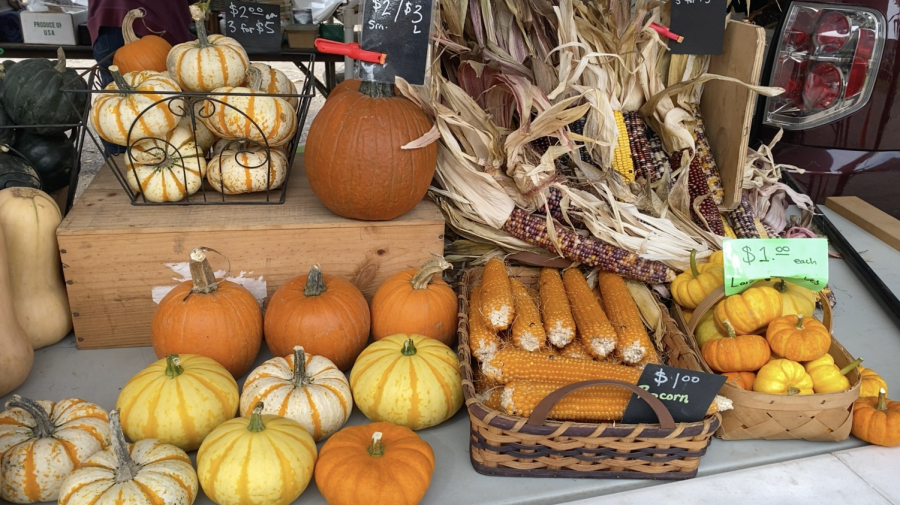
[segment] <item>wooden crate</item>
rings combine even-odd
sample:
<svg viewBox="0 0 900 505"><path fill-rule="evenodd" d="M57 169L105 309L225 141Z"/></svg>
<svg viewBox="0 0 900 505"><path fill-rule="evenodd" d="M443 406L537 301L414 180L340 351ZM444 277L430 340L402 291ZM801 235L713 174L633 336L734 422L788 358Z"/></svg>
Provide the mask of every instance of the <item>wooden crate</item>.
<svg viewBox="0 0 900 505"><path fill-rule="evenodd" d="M208 246L228 256L235 276L242 270L265 278L269 297L285 282L308 271L311 265L319 262L324 272L352 280L370 301L377 287L392 273L417 266L443 249L444 220L436 204L426 199L405 215L390 222L367 222L341 218L326 209L311 191L303 170L303 157L297 154L284 205L203 206L133 206L109 168L105 165L60 225L57 233L78 348L86 349L150 345L152 318L157 306L150 297L153 286L173 285L174 272L164 264L188 261L189 250L197 246ZM213 254L209 258L216 270L225 264Z"/></svg>

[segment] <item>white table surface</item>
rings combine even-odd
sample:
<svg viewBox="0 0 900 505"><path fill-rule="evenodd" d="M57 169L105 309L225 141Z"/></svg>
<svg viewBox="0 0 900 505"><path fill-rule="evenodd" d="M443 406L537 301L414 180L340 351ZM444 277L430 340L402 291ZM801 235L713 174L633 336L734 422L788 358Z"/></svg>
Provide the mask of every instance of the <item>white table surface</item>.
<svg viewBox="0 0 900 505"><path fill-rule="evenodd" d="M476 473L470 463L468 449L469 426L467 412L463 408L455 417L441 425L418 433L433 447L436 457L436 467L430 489L421 504L548 504L613 493L663 483L643 480L551 479L488 477ZM76 397L97 403L107 409L114 409L117 396L127 379L157 359L150 347L82 351L76 350L74 338L70 336L57 344L36 352L34 366L29 377L16 393L31 398L57 401L69 397ZM895 364L900 355L900 333L870 294L842 260L832 258L830 262L830 282L839 303L835 309L834 334L854 356L864 358L865 365L878 371L894 392L900 391L900 368ZM848 440L837 443L821 443L797 441L725 441L714 439L701 463L698 475L709 475L821 454L859 446L864 444L851 436ZM890 287L900 287L900 253L824 207L824 212L857 248ZM313 505L326 504L313 481L295 503ZM348 424L363 424L367 420L355 409ZM264 345L256 365L272 356ZM212 503L201 493L196 504ZM0 398L1 406L10 395Z"/></svg>

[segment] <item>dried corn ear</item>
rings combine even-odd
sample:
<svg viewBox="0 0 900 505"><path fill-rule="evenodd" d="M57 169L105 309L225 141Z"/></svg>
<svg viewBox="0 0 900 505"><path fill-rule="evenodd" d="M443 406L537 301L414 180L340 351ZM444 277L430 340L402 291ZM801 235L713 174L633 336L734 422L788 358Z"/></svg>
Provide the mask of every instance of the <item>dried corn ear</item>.
<svg viewBox="0 0 900 505"><path fill-rule="evenodd" d="M479 284L472 288L470 295L468 317L469 346L472 354L475 358L482 362L490 360L501 347L501 342L496 333L486 325L480 309L482 300L482 286Z"/></svg>
<svg viewBox="0 0 900 505"><path fill-rule="evenodd" d="M732 223L732 227L737 238L769 238L762 224L757 217L752 207L749 202L746 192L743 192L740 203L737 208L729 213L729 217Z"/></svg>
<svg viewBox="0 0 900 505"><path fill-rule="evenodd" d="M488 408L494 410L502 410L502 397L504 390L504 386L497 386L478 393L477 398Z"/></svg>
<svg viewBox="0 0 900 505"><path fill-rule="evenodd" d="M493 256L486 263L482 277L481 312L488 327L495 331L501 331L507 329L514 319L515 313L514 302L510 285L510 280L503 261Z"/></svg>
<svg viewBox="0 0 900 505"><path fill-rule="evenodd" d="M644 259L636 254L601 241L593 237L580 235L558 222L554 222L554 228L557 236L559 249L565 258L586 265L622 275L628 278L654 284L671 282L675 277L675 272L660 262ZM503 230L512 236L557 254L557 246L547 229L546 218L530 214L521 208L515 208L505 223Z"/></svg>
<svg viewBox="0 0 900 505"><path fill-rule="evenodd" d="M622 112L618 111L614 111L616 127L618 131L617 144L614 151L613 164L613 169L626 181L633 182L635 179L635 170L630 145L628 132Z"/></svg>
<svg viewBox="0 0 900 505"><path fill-rule="evenodd" d="M713 201L717 206L722 204L724 197L724 188L722 184L720 173L715 160L712 154L705 128L705 124L700 113L699 108L695 107L693 113L696 120L695 128L693 133L696 149L696 154L695 158L699 159L701 172L703 173L706 185L706 189L703 193L711 193Z"/></svg>
<svg viewBox="0 0 900 505"><path fill-rule="evenodd" d="M662 140L656 132L648 127L645 130L649 148L656 168L656 173L658 173L661 179L665 173L671 173L671 163L669 157L664 150Z"/></svg>
<svg viewBox="0 0 900 505"><path fill-rule="evenodd" d="M627 364L639 364L654 347L645 328L636 303L628 290L624 280L618 275L601 272L598 275L598 286L605 311L611 322L617 334L617 340L616 351Z"/></svg>
<svg viewBox="0 0 900 505"><path fill-rule="evenodd" d="M566 384L593 379L611 379L636 384L642 371L629 366L582 359L565 358L548 354L544 351L530 352L510 347L504 347L498 351L490 361L482 363L482 372L490 379L502 384L515 380L535 380L554 381Z"/></svg>
<svg viewBox="0 0 900 505"><path fill-rule="evenodd" d="M574 339L576 332L576 326L566 294L564 286L558 271L552 268L543 268L539 276L541 314L544 327L549 342L557 347L561 348L568 344Z"/></svg>
<svg viewBox="0 0 900 505"><path fill-rule="evenodd" d="M511 328L511 342L515 347L529 351L535 351L546 345L546 333L542 323L538 309L524 285L519 280L512 278L511 284L515 306L516 316Z"/></svg>
<svg viewBox="0 0 900 505"><path fill-rule="evenodd" d="M573 341L561 349L559 355L564 358L581 359L593 360L593 356L587 350L579 339L574 339Z"/></svg>
<svg viewBox="0 0 900 505"><path fill-rule="evenodd" d="M724 231L724 237L731 238L733 239L737 237L733 229L726 220L724 216L720 216L721 218Z"/></svg>
<svg viewBox="0 0 900 505"><path fill-rule="evenodd" d="M702 163L698 154L691 160L688 171L688 186L691 204L692 218L697 225L720 236L724 236L725 232L717 205L710 195L707 176L702 168ZM699 218L702 214L703 219Z"/></svg>
<svg viewBox="0 0 900 505"><path fill-rule="evenodd" d="M564 272L563 281L576 324L577 333L581 343L588 353L597 358L602 358L606 356L616 348L617 335L605 312L580 271L576 268L569 268Z"/></svg>
<svg viewBox="0 0 900 505"><path fill-rule="evenodd" d="M631 111L623 113L624 122L627 131L631 156L634 169L635 179L641 179L648 180L652 183L657 182L662 176L661 167L656 162L651 150L646 132L646 126L638 111Z"/></svg>
<svg viewBox="0 0 900 505"><path fill-rule="evenodd" d="M560 400L549 412L548 418L554 420L592 423L621 420L632 394L629 389L613 386L596 386L572 392ZM564 385L556 382L536 381L514 381L506 384L502 395L501 406L507 414L525 417L529 417L540 401Z"/></svg>

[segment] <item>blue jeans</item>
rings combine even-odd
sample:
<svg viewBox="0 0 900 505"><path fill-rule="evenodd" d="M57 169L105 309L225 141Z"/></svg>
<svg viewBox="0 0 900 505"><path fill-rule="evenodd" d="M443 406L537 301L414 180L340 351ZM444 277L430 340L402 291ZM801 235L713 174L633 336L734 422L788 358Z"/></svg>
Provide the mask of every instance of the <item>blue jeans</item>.
<svg viewBox="0 0 900 505"><path fill-rule="evenodd" d="M121 27L100 27L98 35L92 46L94 58L98 63L101 70L97 73L103 88L112 81L112 77L108 70L112 62L114 52L124 45L124 39L122 33ZM103 141L103 145L109 154L122 154L126 151L125 147L113 144Z"/></svg>

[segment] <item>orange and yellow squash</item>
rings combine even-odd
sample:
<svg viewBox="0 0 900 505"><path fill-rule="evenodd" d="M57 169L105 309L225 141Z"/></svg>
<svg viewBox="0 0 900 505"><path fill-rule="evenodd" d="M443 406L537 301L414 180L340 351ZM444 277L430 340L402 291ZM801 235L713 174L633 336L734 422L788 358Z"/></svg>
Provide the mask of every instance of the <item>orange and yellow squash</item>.
<svg viewBox="0 0 900 505"><path fill-rule="evenodd" d="M823 324L814 318L797 315L790 315L777 318L769 324L766 334L766 338L773 352L787 359L795 361L811 361L819 359L827 353L831 345L831 337L830 333Z"/></svg>
<svg viewBox="0 0 900 505"><path fill-rule="evenodd" d="M782 359L768 362L757 372L757 376L752 390L763 393L782 395L806 395L814 393L813 380L800 363L786 359Z"/></svg>
<svg viewBox="0 0 900 505"><path fill-rule="evenodd" d="M892 447L900 445L900 403L887 399L885 389L880 389L878 397L861 397L855 402L852 427L851 431L854 436L869 443L883 446Z"/></svg>
<svg viewBox="0 0 900 505"><path fill-rule="evenodd" d="M725 325L727 333L725 337L708 341L701 349L701 353L704 359L713 370L719 372L739 372L756 371L768 362L770 355L770 348L763 337L756 335L737 335L730 322L726 320Z"/></svg>
<svg viewBox="0 0 900 505"><path fill-rule="evenodd" d="M782 316L799 314L805 317L812 317L816 307L817 296L815 292L791 282L787 282L783 279L770 279L768 280L761 280L753 284L754 287L767 286L777 290L782 296Z"/></svg>
<svg viewBox="0 0 900 505"><path fill-rule="evenodd" d="M815 394L838 392L849 390L851 386L850 381L845 375L862 363L862 359L857 359L842 369L836 365L832 356L826 353L825 355L818 359L804 363L804 368L811 377L813 381Z"/></svg>
<svg viewBox="0 0 900 505"><path fill-rule="evenodd" d="M727 378L726 383L731 383L744 390L751 391L753 390L753 384L756 378L756 374L752 372L727 372L722 374Z"/></svg>
<svg viewBox="0 0 900 505"><path fill-rule="evenodd" d="M883 389L887 392L889 391L886 381L873 370L859 365L858 370L860 376L861 386L860 397L877 397L881 389Z"/></svg>
<svg viewBox="0 0 900 505"><path fill-rule="evenodd" d="M671 284L670 289L676 302L683 307L690 309L694 309L713 291L724 283L724 271L722 266L712 263L696 264L696 250L692 250L690 257L690 269L680 273Z"/></svg>
<svg viewBox="0 0 900 505"><path fill-rule="evenodd" d="M782 298L780 293L773 288L766 286L749 288L742 293L729 296L715 307L715 319L720 331L725 332L724 320L728 320L732 325L737 333L744 334L750 334L765 327L773 320L782 315Z"/></svg>

